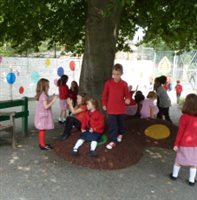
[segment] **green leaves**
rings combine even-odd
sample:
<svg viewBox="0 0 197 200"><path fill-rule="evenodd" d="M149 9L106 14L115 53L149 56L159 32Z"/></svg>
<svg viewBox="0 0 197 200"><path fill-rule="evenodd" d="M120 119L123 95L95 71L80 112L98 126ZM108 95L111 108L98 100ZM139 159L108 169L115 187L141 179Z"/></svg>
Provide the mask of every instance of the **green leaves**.
<svg viewBox="0 0 197 200"><path fill-rule="evenodd" d="M29 48L37 48L43 41L47 41L49 46L60 45L65 46L67 51L79 52L83 52L85 37L85 29L87 17L88 4L92 1L82 0L33 0L0 0L0 44L3 45L5 41L10 42L13 47L23 51ZM137 25L143 27L145 33L144 42L159 43L162 39L169 48L176 50L187 50L197 47L197 28L196 24L197 18L197 5L196 0L184 1L186 0L173 0L169 1L163 0L148 0L144 1L140 0L109 0L108 6L105 10L101 10L100 13L103 17L109 17L112 9L116 6L121 6L123 9L120 21L119 33L117 41L117 50L128 50L129 48L128 41L132 40ZM103 2L97 2L101 4Z"/></svg>

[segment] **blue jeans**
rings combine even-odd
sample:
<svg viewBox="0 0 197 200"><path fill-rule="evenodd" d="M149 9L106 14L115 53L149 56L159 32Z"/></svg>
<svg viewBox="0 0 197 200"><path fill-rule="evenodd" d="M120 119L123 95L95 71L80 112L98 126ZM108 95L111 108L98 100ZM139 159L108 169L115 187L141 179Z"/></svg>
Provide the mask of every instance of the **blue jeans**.
<svg viewBox="0 0 197 200"><path fill-rule="evenodd" d="M125 129L124 124L125 116L124 114L114 115L109 114L108 117L108 129L109 137L109 141L117 142L117 137L120 133L122 136L125 132Z"/></svg>

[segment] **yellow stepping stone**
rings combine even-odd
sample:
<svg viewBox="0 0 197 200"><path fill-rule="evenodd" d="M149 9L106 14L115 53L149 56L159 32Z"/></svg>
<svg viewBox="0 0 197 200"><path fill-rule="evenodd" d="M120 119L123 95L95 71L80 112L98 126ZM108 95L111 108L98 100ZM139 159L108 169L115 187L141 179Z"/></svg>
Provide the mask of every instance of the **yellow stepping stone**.
<svg viewBox="0 0 197 200"><path fill-rule="evenodd" d="M157 140L164 139L168 137L169 137L170 133L170 131L168 127L162 124L157 124L149 126L146 130L145 128L145 135L147 135L147 136Z"/></svg>

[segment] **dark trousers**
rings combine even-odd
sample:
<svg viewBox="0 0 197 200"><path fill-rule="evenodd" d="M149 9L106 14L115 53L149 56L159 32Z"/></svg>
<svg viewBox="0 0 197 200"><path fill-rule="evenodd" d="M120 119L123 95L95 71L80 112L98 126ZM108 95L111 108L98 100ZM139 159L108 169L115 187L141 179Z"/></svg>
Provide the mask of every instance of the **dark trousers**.
<svg viewBox="0 0 197 200"><path fill-rule="evenodd" d="M181 94L176 93L177 100L177 104L179 104L180 100L180 98Z"/></svg>
<svg viewBox="0 0 197 200"><path fill-rule="evenodd" d="M67 118L65 124L65 126L64 131L62 136L67 136L65 135L70 136L72 128L73 128L73 126L80 130L81 128L81 123L77 118L70 116L68 117Z"/></svg>
<svg viewBox="0 0 197 200"><path fill-rule="evenodd" d="M124 114L116 115L110 115L109 113L108 118L108 129L109 137L109 141L117 142L117 137L119 134L123 134L125 133L125 129L124 124L125 116Z"/></svg>
<svg viewBox="0 0 197 200"><path fill-rule="evenodd" d="M172 123L172 122L169 115L169 107L166 108L158 107L159 109L159 113L158 111L157 117L158 119L162 119L163 114L165 118L165 120L166 120Z"/></svg>

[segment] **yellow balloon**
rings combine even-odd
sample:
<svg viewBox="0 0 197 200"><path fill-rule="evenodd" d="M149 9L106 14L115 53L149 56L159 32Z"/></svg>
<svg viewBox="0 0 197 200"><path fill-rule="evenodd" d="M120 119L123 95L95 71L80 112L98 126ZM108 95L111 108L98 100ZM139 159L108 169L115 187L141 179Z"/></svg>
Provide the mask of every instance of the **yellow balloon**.
<svg viewBox="0 0 197 200"><path fill-rule="evenodd" d="M48 57L45 61L45 65L47 66L51 65L51 62L49 58Z"/></svg>
<svg viewBox="0 0 197 200"><path fill-rule="evenodd" d="M168 127L164 125L160 124L155 124L157 125L152 125L148 127L145 131L145 135L147 135L147 136L157 140L164 139L168 137L169 137L170 133L170 131Z"/></svg>

